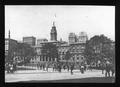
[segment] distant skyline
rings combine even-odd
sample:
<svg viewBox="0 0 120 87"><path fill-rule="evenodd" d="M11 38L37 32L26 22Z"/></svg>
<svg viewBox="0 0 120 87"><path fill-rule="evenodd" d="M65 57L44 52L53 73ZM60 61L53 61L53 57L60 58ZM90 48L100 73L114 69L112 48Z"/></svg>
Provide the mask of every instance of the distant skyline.
<svg viewBox="0 0 120 87"><path fill-rule="evenodd" d="M11 33L11 38L20 41L22 41L22 38L26 36L32 36L36 37L36 39L46 38L46 39L50 40L50 32L53 25L53 21L55 21L55 25L57 30L57 40L60 40L61 37L63 41L68 41L68 34L72 32L79 36L79 32L83 32L83 31L87 33L89 39L95 35L99 35L103 34L112 40L116 41L115 40L115 6L98 6L74 5L50 5L39 5L41 6L35 5L23 5L19 6L15 5L14 6L10 5L5 5L5 38L8 38L8 32L10 29Z"/></svg>

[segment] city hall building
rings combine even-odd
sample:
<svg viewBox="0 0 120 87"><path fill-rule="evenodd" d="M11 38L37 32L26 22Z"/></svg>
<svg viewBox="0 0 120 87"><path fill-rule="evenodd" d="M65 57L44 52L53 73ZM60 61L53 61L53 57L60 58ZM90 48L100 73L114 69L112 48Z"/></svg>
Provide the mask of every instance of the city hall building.
<svg viewBox="0 0 120 87"><path fill-rule="evenodd" d="M62 38L59 42L57 39L57 31L54 21L53 24L50 34L50 41L46 40L48 39L42 38L44 39L39 39L37 40L37 44L34 46L32 46L35 50L37 53L37 55L32 59L31 60L32 63L38 63L53 62L57 60L57 58L54 59L52 58L47 57L47 55L43 55L41 52L41 49L44 44L51 43L56 45L58 50L59 60L59 61L64 62L66 62L65 58L66 52L68 52L69 51L71 55L71 56L68 61L70 62L74 62L79 64L80 63L85 61L84 52L86 42L88 39L88 37L86 33L84 32L80 32L79 35L77 35L74 33L70 33L68 37L69 41L69 42L62 41Z"/></svg>

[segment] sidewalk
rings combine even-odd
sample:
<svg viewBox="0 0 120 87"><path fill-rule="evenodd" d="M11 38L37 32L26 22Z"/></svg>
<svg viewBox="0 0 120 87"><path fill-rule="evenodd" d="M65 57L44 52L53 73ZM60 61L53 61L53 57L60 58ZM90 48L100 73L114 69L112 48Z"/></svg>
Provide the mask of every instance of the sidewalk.
<svg viewBox="0 0 120 87"><path fill-rule="evenodd" d="M33 66L35 67L31 66L17 66L17 68L22 68L33 69L37 69L37 67Z"/></svg>
<svg viewBox="0 0 120 87"><path fill-rule="evenodd" d="M57 71L53 71L53 69L52 68L48 68L48 71L44 70L41 70L34 67L35 70L18 70L13 74L35 74L44 72L45 73L60 73ZM85 73L92 72L101 72L102 74L102 71L100 70L91 70L93 71L88 70L86 71L85 72ZM61 73L69 73L70 73L70 69L69 72L68 72L66 68L65 70L63 69L62 68ZM80 70L73 70L74 73L80 73ZM27 68L28 68L28 67L27 66ZM30 66L30 68L31 68L31 67ZM5 71L5 73L6 73L6 72Z"/></svg>
<svg viewBox="0 0 120 87"><path fill-rule="evenodd" d="M57 72L48 71L50 72L38 70L28 70L26 71L18 71L14 74L5 74L5 82L14 82L25 81L29 81L33 80L40 81L55 80L71 79L77 79L78 77L78 79L82 78L95 77L104 77L104 73L103 75L102 72L97 70L95 70L91 72L92 71L87 71L83 74L80 73L79 70L75 70L72 72L74 72L72 76L71 73L66 71L61 70L63 71L60 73L56 71Z"/></svg>

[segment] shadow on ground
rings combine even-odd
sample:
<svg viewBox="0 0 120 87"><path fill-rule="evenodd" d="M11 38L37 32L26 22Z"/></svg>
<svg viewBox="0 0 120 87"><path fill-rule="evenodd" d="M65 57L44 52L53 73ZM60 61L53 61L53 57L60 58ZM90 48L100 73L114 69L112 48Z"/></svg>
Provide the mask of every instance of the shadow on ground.
<svg viewBox="0 0 120 87"><path fill-rule="evenodd" d="M115 83L115 77L92 77L90 78L75 79L71 79L57 80L52 80L40 81L36 80L26 81L21 81L19 82L26 83Z"/></svg>

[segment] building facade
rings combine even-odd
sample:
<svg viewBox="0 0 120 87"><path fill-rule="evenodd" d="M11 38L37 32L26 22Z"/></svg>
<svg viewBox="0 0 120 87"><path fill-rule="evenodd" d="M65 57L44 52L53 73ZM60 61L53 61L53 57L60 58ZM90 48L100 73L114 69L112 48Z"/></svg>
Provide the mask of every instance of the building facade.
<svg viewBox="0 0 120 87"><path fill-rule="evenodd" d="M13 48L14 47L18 46L17 45L17 41L13 39L10 39L6 38L5 41L5 55L8 55L8 50Z"/></svg>
<svg viewBox="0 0 120 87"><path fill-rule="evenodd" d="M85 49L85 43L74 43L76 44L71 44L70 47L71 47L70 50L71 58L70 59L76 63L78 63L78 64L85 61L84 51Z"/></svg>
<svg viewBox="0 0 120 87"><path fill-rule="evenodd" d="M87 39L88 41L88 37L86 33L87 32L80 32L78 38L77 37L77 42L82 43L86 43Z"/></svg>
<svg viewBox="0 0 120 87"><path fill-rule="evenodd" d="M45 38L41 39L37 39L37 45L40 45L42 43L47 42L49 41Z"/></svg>
<svg viewBox="0 0 120 87"><path fill-rule="evenodd" d="M70 33L68 37L69 41L70 42L61 41L63 40L57 41L57 30L55 25L53 21L53 25L50 33L50 41L49 41L46 39L39 39L37 40L37 44L34 46L32 46L35 50L37 54L31 61L33 63L44 63L57 61L59 58L59 61L64 62L66 62L66 60L65 56L68 51L69 51L71 55L69 59L68 57L68 61L71 62L76 62L74 63L79 64L84 61L85 61L84 52L86 41L88 40L87 35L85 32L80 32L79 36L77 37L78 36L74 33ZM58 52L58 58L56 58L54 59L48 56L47 55L46 53L42 53L42 49L43 45L45 45L46 44L52 44L56 45Z"/></svg>
<svg viewBox="0 0 120 87"><path fill-rule="evenodd" d="M8 61L9 61L10 57L14 57L16 54L17 53L13 50L17 47L17 43L18 44L16 40L7 38L5 40L5 62ZM13 53L13 51L14 51L14 52Z"/></svg>
<svg viewBox="0 0 120 87"><path fill-rule="evenodd" d="M68 38L69 40L69 51L71 55L71 56L70 60L76 62L74 63L79 64L86 61L84 60L86 59L84 55L84 51L86 46L86 43L88 39L87 33L85 32L80 32L79 35L77 35L74 33L70 33Z"/></svg>
<svg viewBox="0 0 120 87"><path fill-rule="evenodd" d="M10 38L10 29L9 32L8 38L5 38L5 63L7 60L8 62L10 58L8 57L11 57L15 55L16 53L14 50L16 47L18 43L16 40ZM14 51L14 52L13 53L13 51Z"/></svg>
<svg viewBox="0 0 120 87"><path fill-rule="evenodd" d="M75 33L69 33L69 44L71 44L76 43L77 39Z"/></svg>
<svg viewBox="0 0 120 87"><path fill-rule="evenodd" d="M71 32L70 34L69 32L69 38L68 36L69 42L69 44L82 43L86 43L86 42L88 39L87 33L85 32L80 32L79 35L75 35L77 34Z"/></svg>
<svg viewBox="0 0 120 87"><path fill-rule="evenodd" d="M36 58L34 58L30 61L34 63L39 63L37 62L41 63L52 62L57 60L49 57L48 56L46 53L42 53L42 49L43 45L48 44L53 44L57 46L59 46L59 41L57 41L57 32L56 27L54 21L53 24L50 34L50 41L49 41L46 39L38 39L37 41L37 45L33 46L33 47L35 50L37 54L35 57Z"/></svg>
<svg viewBox="0 0 120 87"><path fill-rule="evenodd" d="M70 48L68 43L64 43L66 44L60 44L60 47L59 45L58 50L60 61L64 61L62 62L66 61L65 58L65 56L67 52L69 49Z"/></svg>

